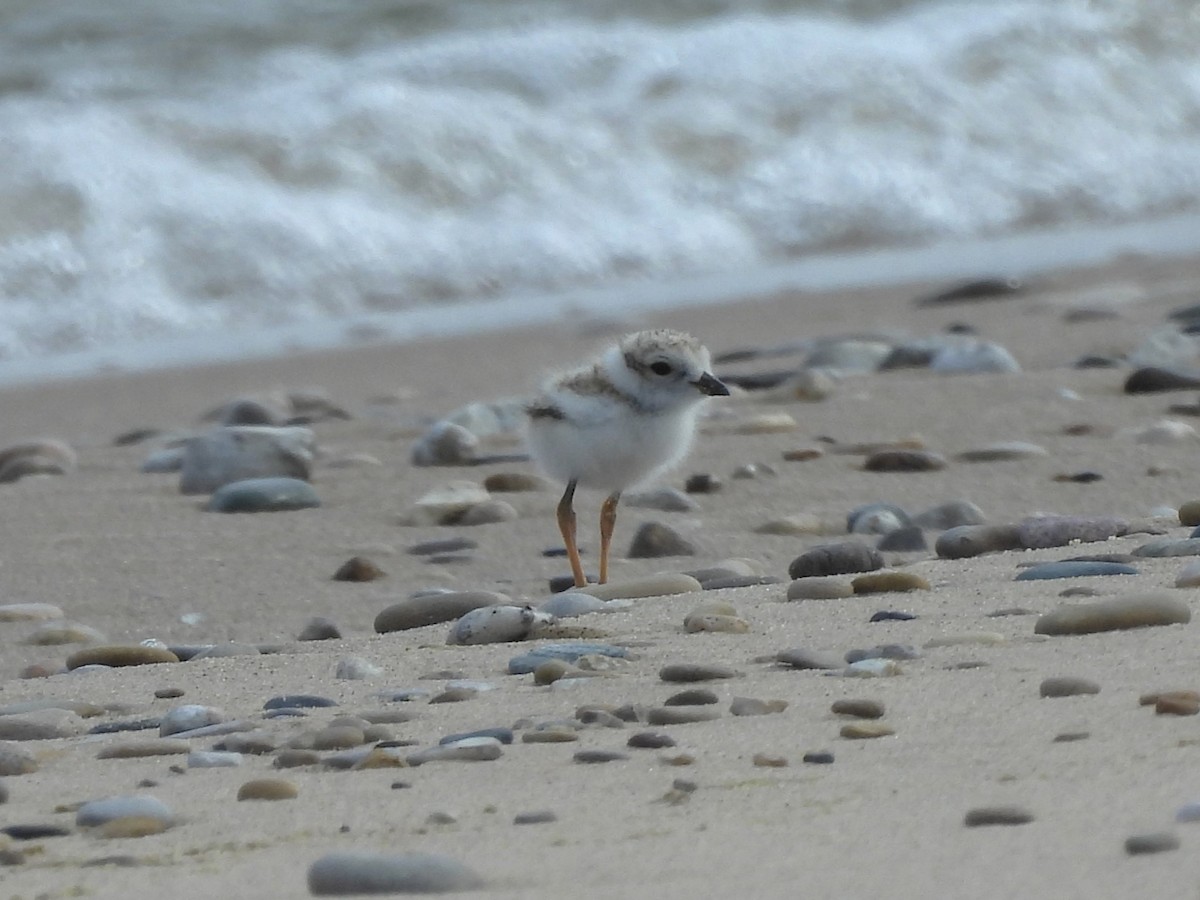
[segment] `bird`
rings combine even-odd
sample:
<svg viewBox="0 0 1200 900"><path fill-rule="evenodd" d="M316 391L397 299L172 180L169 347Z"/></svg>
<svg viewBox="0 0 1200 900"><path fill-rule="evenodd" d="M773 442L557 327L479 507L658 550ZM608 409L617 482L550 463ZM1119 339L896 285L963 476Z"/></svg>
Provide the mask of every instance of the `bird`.
<svg viewBox="0 0 1200 900"><path fill-rule="evenodd" d="M680 462L689 453L704 400L712 396L729 396L729 388L711 372L710 352L692 335L669 329L652 329L629 334L589 364L547 378L536 396L525 405L527 447L534 462L550 477L566 485L557 509L557 518L576 587L587 585L578 550L574 496L578 486L609 492L601 505L599 583L608 581L608 558L621 492L652 480Z"/></svg>

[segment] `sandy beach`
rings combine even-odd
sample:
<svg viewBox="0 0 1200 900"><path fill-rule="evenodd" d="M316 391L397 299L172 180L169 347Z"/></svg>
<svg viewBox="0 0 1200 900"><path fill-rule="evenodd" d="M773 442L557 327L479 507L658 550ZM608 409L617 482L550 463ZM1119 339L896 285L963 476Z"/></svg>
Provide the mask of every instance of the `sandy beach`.
<svg viewBox="0 0 1200 900"><path fill-rule="evenodd" d="M0 605L50 604L109 645L257 645L268 653L60 673L80 644L29 643L46 621L0 621L0 714L3 753L30 754L34 771L4 777L3 826L56 826L65 834L0 840L2 897L303 898L310 865L330 853L441 854L468 866L484 885L469 895L502 898L714 897L1087 898L1192 895L1200 881L1196 826L1175 818L1199 797L1200 719L1139 704L1151 691L1199 691L1193 622L1061 637L1034 633L1040 616L1062 605L1156 593L1195 608L1196 588L1175 586L1191 557L1129 556L1150 541L1191 535L1174 511L1197 498L1195 414L1168 408L1195 403L1196 389L1128 395L1129 356L1200 295L1199 260L1124 258L1100 268L1037 276L1016 292L984 300L917 305L945 284L773 297L620 322L555 322L538 329L134 375L114 374L0 392L3 447L37 437L65 441L79 457L72 471L0 484L4 515ZM419 497L449 482L534 471L528 462L417 468L409 452L429 424L467 404L527 394L545 373L584 360L623 331L655 325L690 330L715 353L846 337L895 344L966 329L1009 350L1021 371L945 375L923 367L836 376L825 400L769 402L756 390L711 403L692 456L659 486L682 490L690 474L711 473L724 484L683 513L623 506L617 526L613 580L705 569L729 560L776 582L635 599L625 608L560 621L563 638L448 647L449 622L377 635L375 616L423 589L500 591L518 605L546 601L549 578L567 573L553 514L558 488L499 494L517 517L479 526L402 524ZM178 473L143 474L142 462L172 437L204 431L203 414L234 398L315 389L349 416L314 421L316 509L231 516L204 510L207 497L181 494ZM882 553L884 569L918 576L928 589L788 601L790 563L813 546L852 539L874 548L879 534L846 535L846 514L865 503L892 503L911 515L951 501L970 501L996 526L1042 515L1124 519L1124 533L1099 542L939 558L936 528L924 530L925 550ZM488 728L514 729L499 758L341 771L322 761L278 769L279 750L340 716L361 716L407 746L379 757L401 761L450 735ZM185 703L214 708L225 721L245 721L266 748L224 768L188 764L188 754L100 759L106 748L159 738L159 719ZM574 636L624 649L628 658L548 685L506 671L511 657ZM171 810L170 828L142 836L114 838L75 823L81 803L123 795L154 796ZM713 692L719 718L676 725L577 717L580 708L656 707L690 687ZM837 658L887 644L912 651L879 678L779 664L775 654L797 648ZM1138 574L1014 581L1027 565L1091 554L1118 556ZM940 454L946 465L931 471L866 471L860 446L899 442ZM625 558L639 524L666 523L694 545L694 556ZM686 632L684 617L708 602L732 605L746 632ZM674 662L729 666L734 676L692 684L665 683L659 671ZM800 367L803 353L718 364L723 377ZM266 778L290 781L297 796L273 802L236 799L243 783ZM292 694L315 694L338 704L267 719L264 702ZM1003 442L1029 442L1045 452L969 463L959 454ZM456 536L475 543L442 563L408 552L415 544ZM331 577L353 555L371 559L386 576L358 584ZM598 496L581 493L577 504L584 550L594 550ZM1066 676L1089 680L1099 692L1042 698L1043 680ZM1168 853L1129 854L1126 839L1165 832L1181 843ZM996 808L1023 813L1023 824L966 826L968 812ZM847 698L882 703L882 718L860 721L830 709ZM733 698L787 702L780 712L733 716ZM335 623L341 639L296 640L316 616ZM4 721L48 724L63 736L24 740ZM640 731L669 735L675 746L647 750L626 745ZM520 453L515 435L483 438L479 453ZM460 702L428 702L457 679L475 684ZM528 742L524 736L554 722L575 740ZM866 721L889 731L875 738L843 737L843 727ZM369 678L336 678L339 661L366 660ZM757 530L787 516L810 524L785 535ZM230 736L199 735L185 749L205 751ZM578 762L580 751L616 751L612 762ZM118 446L117 437L150 428L160 435ZM515 817L541 811L553 821L517 825ZM143 729L91 733L96 726L140 723ZM909 612L914 618L870 621L877 611ZM1112 366L1076 367L1085 356L1108 358Z"/></svg>

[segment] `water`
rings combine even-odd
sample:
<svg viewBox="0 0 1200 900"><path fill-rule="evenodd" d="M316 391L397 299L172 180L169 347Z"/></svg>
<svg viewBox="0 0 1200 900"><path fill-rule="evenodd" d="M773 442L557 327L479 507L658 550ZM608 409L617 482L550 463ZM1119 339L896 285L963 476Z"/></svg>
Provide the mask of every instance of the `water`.
<svg viewBox="0 0 1200 900"><path fill-rule="evenodd" d="M1192 0L970 0L742 0L247 0L232 5L176 1L10 0L0 8L0 361L32 367L117 346L177 346L195 335L297 330L342 336L352 322L407 315L442 330L486 307L494 320L536 317L548 298L591 290L603 305L616 285L691 283L702 276L785 269L827 254L988 238L1041 229L1111 226L1200 213L1200 14Z"/></svg>

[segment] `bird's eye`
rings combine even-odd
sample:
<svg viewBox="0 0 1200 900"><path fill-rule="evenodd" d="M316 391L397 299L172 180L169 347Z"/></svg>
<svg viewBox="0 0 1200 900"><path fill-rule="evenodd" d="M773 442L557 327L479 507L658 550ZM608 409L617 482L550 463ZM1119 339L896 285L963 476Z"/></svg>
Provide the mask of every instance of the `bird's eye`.
<svg viewBox="0 0 1200 900"><path fill-rule="evenodd" d="M670 364L664 361L659 361L652 364L650 368L652 372L659 376L665 376L671 374L672 368Z"/></svg>

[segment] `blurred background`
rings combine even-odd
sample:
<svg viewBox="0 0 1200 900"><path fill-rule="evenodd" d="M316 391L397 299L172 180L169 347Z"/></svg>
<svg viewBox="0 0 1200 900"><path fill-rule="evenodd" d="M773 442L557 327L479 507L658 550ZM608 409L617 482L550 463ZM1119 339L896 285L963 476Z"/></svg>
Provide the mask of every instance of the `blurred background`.
<svg viewBox="0 0 1200 900"><path fill-rule="evenodd" d="M182 0L9 0L0 7L0 359L12 361L194 334L292 326L327 328L375 314L491 299L519 305L526 297L607 285L746 273L819 254L1003 235L1035 229L1127 223L1200 212L1200 14L1194 0L962 0L240 0L235 4Z"/></svg>

